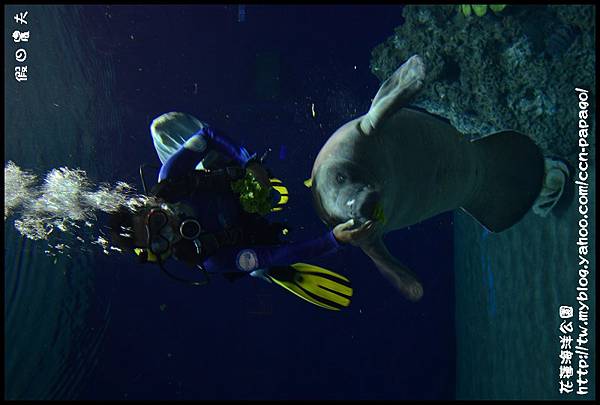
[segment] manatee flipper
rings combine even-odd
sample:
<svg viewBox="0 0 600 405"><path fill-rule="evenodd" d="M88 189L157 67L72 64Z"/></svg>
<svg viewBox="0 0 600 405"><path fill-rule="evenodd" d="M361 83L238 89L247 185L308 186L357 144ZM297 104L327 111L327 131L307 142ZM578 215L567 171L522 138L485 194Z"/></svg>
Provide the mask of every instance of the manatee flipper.
<svg viewBox="0 0 600 405"><path fill-rule="evenodd" d="M413 55L388 78L383 83L380 87L374 99L368 112L360 121L360 129L366 135L371 135L381 125L385 118L409 102L418 92L422 87L425 74L425 66L423 61L419 55Z"/></svg>
<svg viewBox="0 0 600 405"><path fill-rule="evenodd" d="M419 301L423 294L423 288L412 271L398 261L389 251L380 237L364 245L360 246L365 254L371 258L382 275L389 281L408 299L414 302Z"/></svg>
<svg viewBox="0 0 600 405"><path fill-rule="evenodd" d="M514 131L501 131L473 141L477 151L480 170L478 184L468 202L461 207L492 232L500 232L518 223L531 207L541 191L544 174L544 159L539 148L529 137Z"/></svg>
<svg viewBox="0 0 600 405"><path fill-rule="evenodd" d="M568 165L559 158L545 157L544 162L544 179L542 189L539 195L533 205L532 210L534 213L542 217L546 217L562 196L565 188L565 185L571 174Z"/></svg>
<svg viewBox="0 0 600 405"><path fill-rule="evenodd" d="M182 146L190 137L201 129L208 125L200 121L191 115L179 112L169 112L161 115L153 120L150 127L155 149L162 164L164 164L173 154L179 150ZM196 166L196 170L202 170L217 165L222 158L216 152L212 151Z"/></svg>

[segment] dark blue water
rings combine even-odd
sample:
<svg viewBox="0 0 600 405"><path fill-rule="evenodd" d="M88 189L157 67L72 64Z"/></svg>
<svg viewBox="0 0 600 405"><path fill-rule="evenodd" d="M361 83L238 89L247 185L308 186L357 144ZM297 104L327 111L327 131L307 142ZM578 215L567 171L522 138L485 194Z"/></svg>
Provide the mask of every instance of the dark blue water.
<svg viewBox="0 0 600 405"><path fill-rule="evenodd" d="M347 248L343 253L314 262L349 276L353 282L354 296L350 309L338 313L322 310L260 280L241 280L233 284L216 277L207 288L192 288L169 280L152 265L138 265L133 257L99 257L94 266L94 306L111 303L110 319L100 310L90 311L89 328L106 327L102 343L74 397L86 399L451 399L455 391L454 293L452 219L449 213L387 236L386 242L392 252L420 276L426 292L420 304L409 303L381 276L370 260L358 249ZM103 172L106 181L125 180L140 184L136 172L140 163L160 164L151 143L149 126L152 119L167 111L184 111L220 129L258 154L272 148L267 164L291 191L288 209L274 217L291 225L293 241L313 237L327 231L311 207L310 193L301 182L309 177L314 158L329 135L348 120L366 112L380 84L369 70L370 52L402 23L401 6L244 6L195 6L91 6L80 10L86 24L72 29L88 42L90 52L112 63L115 83L110 95L114 108L122 118L121 130L101 135L102 148L110 154L111 167Z"/></svg>

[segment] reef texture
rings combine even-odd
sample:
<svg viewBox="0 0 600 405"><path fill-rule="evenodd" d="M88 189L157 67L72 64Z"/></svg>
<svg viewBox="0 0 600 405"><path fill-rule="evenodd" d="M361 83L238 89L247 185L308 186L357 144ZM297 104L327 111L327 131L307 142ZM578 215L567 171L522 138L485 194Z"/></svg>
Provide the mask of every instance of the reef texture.
<svg viewBox="0 0 600 405"><path fill-rule="evenodd" d="M372 51L371 70L383 82L401 63L417 52L424 58L427 68L427 77L424 88L413 104L450 120L459 131L473 138L501 130L513 129L529 135L548 154L572 157L577 147L578 99L574 87L590 90L590 145L595 144L595 118L593 114L595 93L595 8L591 5L550 5L528 6L509 5L499 14L489 12L482 17L462 15L455 5L405 6L403 13L405 22L395 30L395 34Z"/></svg>

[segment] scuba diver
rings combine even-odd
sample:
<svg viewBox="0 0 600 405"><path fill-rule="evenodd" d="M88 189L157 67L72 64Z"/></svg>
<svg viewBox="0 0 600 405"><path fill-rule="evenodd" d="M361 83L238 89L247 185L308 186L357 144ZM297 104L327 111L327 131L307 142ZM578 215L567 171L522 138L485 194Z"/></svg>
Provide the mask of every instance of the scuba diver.
<svg viewBox="0 0 600 405"><path fill-rule="evenodd" d="M187 114L174 112L161 115L152 122L151 131L155 148L162 163L158 177L158 183L148 193L143 174L143 165L140 170L144 192L150 197L143 207L135 209L125 208L111 215L109 224L111 240L123 250L135 253L142 263L157 263L163 272L175 279L194 285L205 285L209 282L208 274L221 274L232 281L249 275L277 284L301 298L315 305L332 310L339 310L349 305L353 290L347 278L329 270L302 262L307 259L330 254L339 250L344 244L357 242L370 235L375 225L370 221L353 230L353 220L337 225L334 229L315 239L292 243L283 243L281 237L288 232L282 224L268 221L264 216L270 212L279 211L287 201L287 190L278 179L271 178L259 158L206 124ZM174 275L165 268L165 262L176 259L203 273L205 282L187 280Z"/></svg>

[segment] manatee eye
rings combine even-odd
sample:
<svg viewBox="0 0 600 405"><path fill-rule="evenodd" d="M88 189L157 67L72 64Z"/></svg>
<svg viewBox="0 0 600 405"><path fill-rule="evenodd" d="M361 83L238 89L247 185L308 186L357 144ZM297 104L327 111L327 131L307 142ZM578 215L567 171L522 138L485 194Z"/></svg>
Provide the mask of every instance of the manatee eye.
<svg viewBox="0 0 600 405"><path fill-rule="evenodd" d="M344 183L345 179L345 176L340 173L337 173L336 175L336 179L337 183L341 184Z"/></svg>

